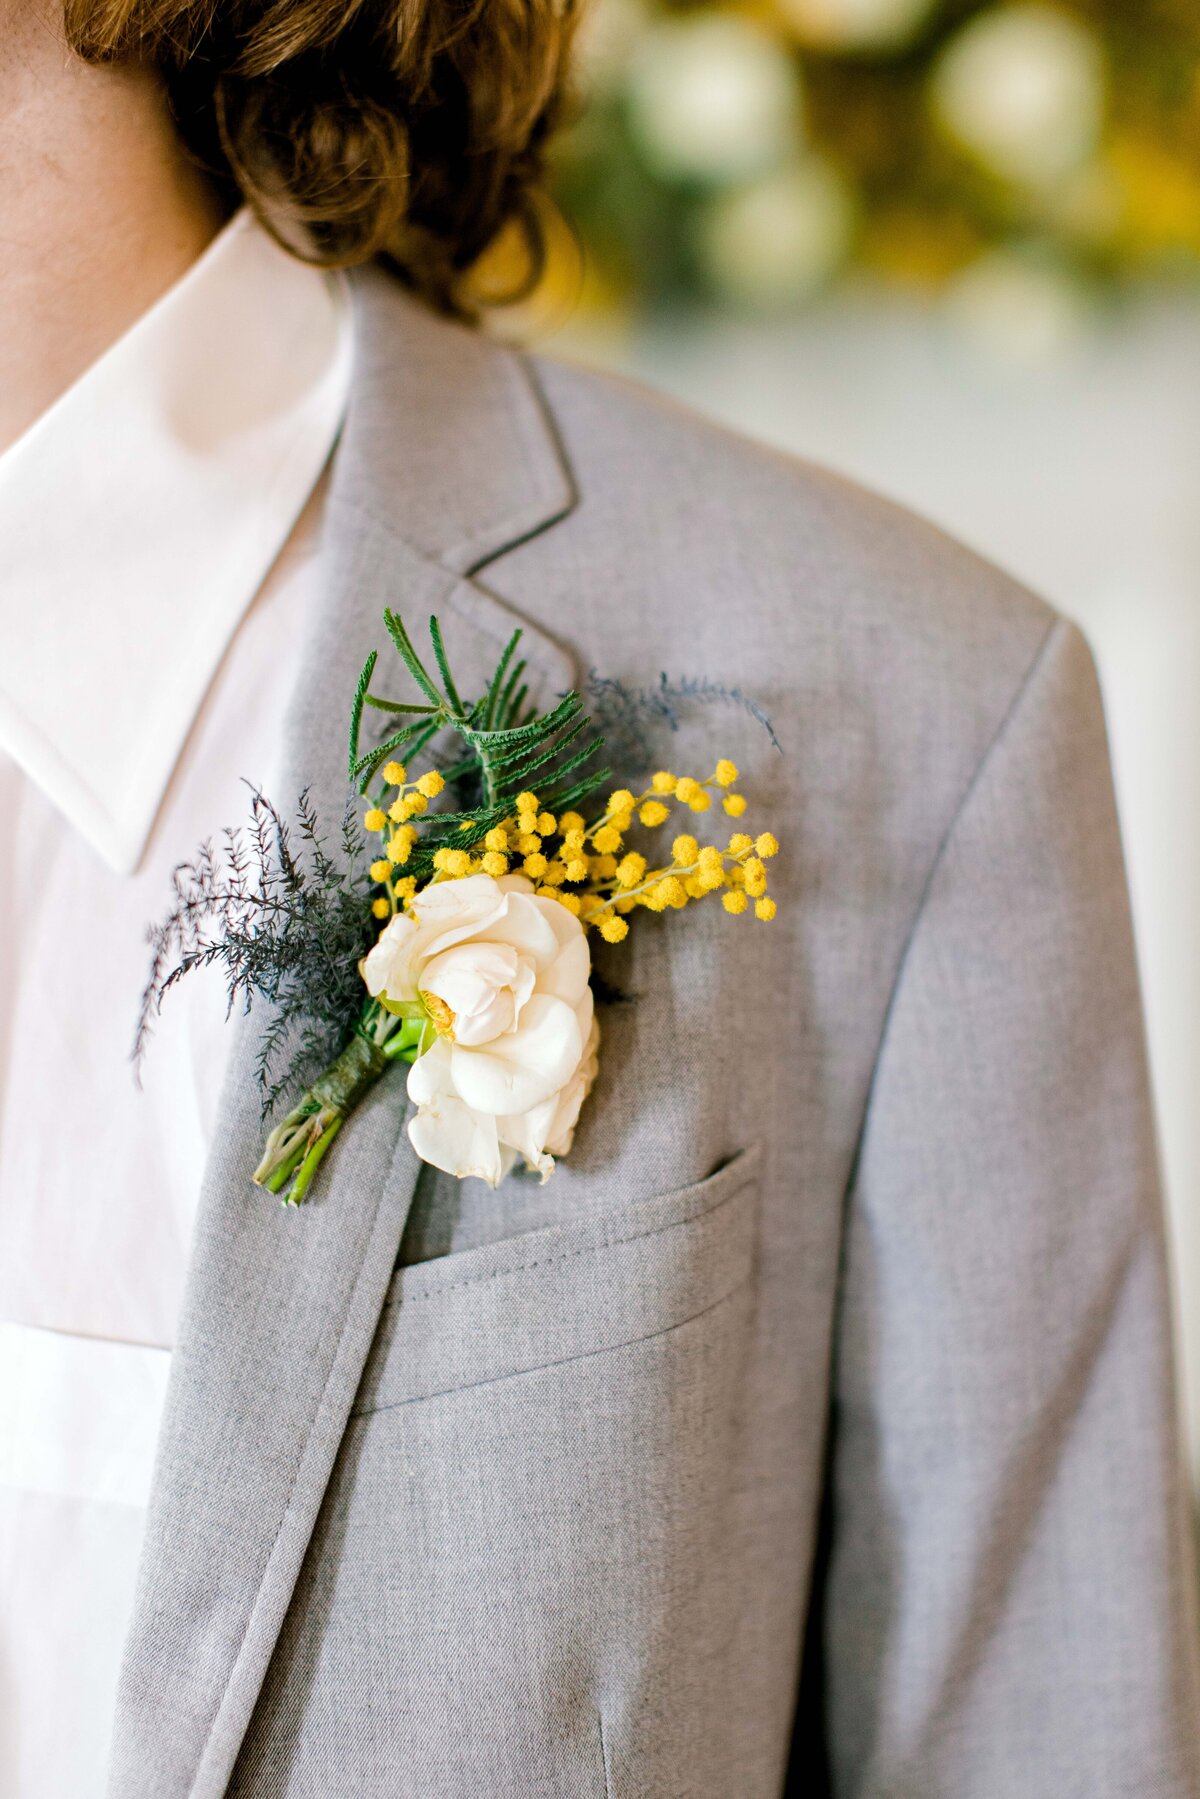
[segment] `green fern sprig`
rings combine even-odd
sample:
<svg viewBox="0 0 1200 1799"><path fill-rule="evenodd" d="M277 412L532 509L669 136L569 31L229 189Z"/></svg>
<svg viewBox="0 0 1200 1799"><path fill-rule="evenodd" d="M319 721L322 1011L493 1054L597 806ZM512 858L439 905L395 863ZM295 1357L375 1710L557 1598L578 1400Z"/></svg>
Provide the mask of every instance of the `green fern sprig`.
<svg viewBox="0 0 1200 1799"><path fill-rule="evenodd" d="M457 811L428 814L404 872L421 884L433 873L433 857L439 848L469 849L481 842L490 830L514 813L517 795L535 785L542 807L557 813L577 806L611 777L609 768L598 764L603 740L595 730L578 694L570 691L544 716L527 704L526 662L515 657L522 632L515 630L503 649L485 693L471 705L463 701L452 673L438 619L430 618L429 629L436 674L422 661L399 614L387 610L383 618L392 645L424 699L423 703L399 702L370 692L379 657L373 650L358 680L351 715L349 773L361 793L368 794L386 761L402 756L410 761L446 729L460 738L464 753L443 768L444 778L461 798ZM365 708L408 719L367 751L360 746Z"/></svg>

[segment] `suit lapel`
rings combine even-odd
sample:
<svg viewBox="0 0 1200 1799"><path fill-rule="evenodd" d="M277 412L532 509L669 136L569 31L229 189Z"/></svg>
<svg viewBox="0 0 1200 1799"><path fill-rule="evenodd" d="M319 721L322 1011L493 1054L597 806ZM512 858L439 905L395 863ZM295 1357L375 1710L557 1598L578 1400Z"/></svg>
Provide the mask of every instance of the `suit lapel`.
<svg viewBox="0 0 1200 1799"><path fill-rule="evenodd" d="M260 1016L236 1024L213 1150L205 1174L115 1721L111 1792L115 1799L213 1799L225 1790L296 1582L392 1273L419 1166L407 1142L402 1070L381 1081L333 1148L312 1201L289 1213L249 1185L261 1138L254 1066ZM518 622L536 693L543 701L566 689L574 678L570 656L470 579L494 556L568 511L572 492L541 407L519 359L425 313L389 280L372 272L357 282L355 384L327 507L324 601L305 648L289 712L281 805L307 785L325 821L336 825L346 796L344 761L349 698L366 653L382 644L381 609L396 606L419 629L438 611L464 688L477 687Z"/></svg>

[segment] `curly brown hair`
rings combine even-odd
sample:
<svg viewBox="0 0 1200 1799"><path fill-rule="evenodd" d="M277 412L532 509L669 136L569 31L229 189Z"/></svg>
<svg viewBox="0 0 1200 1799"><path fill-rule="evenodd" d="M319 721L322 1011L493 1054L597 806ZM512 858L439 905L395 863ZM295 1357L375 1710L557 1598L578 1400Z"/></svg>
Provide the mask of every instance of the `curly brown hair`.
<svg viewBox="0 0 1200 1799"><path fill-rule="evenodd" d="M465 276L486 249L509 227L521 241L529 284L538 276L543 246L538 198L545 145L563 109L576 0L266 0L64 0L68 42L85 61L143 63L161 72L181 138L217 181L246 199L271 232L293 252L321 264L347 266L380 257L440 310L470 311Z"/></svg>

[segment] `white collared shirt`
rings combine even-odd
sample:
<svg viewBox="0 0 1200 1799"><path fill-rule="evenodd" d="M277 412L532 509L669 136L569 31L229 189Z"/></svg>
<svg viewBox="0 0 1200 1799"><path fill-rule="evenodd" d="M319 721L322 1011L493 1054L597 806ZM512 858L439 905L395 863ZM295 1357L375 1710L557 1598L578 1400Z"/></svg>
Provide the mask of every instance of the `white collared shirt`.
<svg viewBox="0 0 1200 1799"><path fill-rule="evenodd" d="M348 398L352 334L345 282L292 260L242 212L187 273L0 458L0 1401L0 1799L85 1799L103 1792L113 1704L166 1376L227 1043L220 977L192 976L166 1003L138 1090L128 1061L139 994L147 973L146 925L165 911L173 865L247 811L246 779L273 791L282 721L312 594L325 471Z"/></svg>

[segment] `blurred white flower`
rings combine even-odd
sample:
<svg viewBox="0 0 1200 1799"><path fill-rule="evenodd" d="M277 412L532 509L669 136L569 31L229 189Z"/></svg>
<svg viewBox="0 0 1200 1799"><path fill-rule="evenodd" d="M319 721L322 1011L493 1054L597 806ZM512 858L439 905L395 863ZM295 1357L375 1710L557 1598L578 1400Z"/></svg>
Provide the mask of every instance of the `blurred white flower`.
<svg viewBox="0 0 1200 1799"><path fill-rule="evenodd" d="M744 18L725 12L698 12L692 15L664 19L648 31L632 52L628 90L630 125L648 164L661 176L724 182L747 178L784 159L796 144L802 115L798 72L783 45Z"/></svg>
<svg viewBox="0 0 1200 1799"><path fill-rule="evenodd" d="M1005 6L978 15L949 42L934 69L931 95L934 113L945 130L993 172L1015 183L1037 187L1053 183L1083 164L1094 152L1102 129L1106 87L1104 59L1098 40L1082 23L1051 7L1030 2Z"/></svg>
<svg viewBox="0 0 1200 1799"><path fill-rule="evenodd" d="M823 50L837 51L897 47L909 42L933 10L935 0L776 0L779 11L804 43Z"/></svg>
<svg viewBox="0 0 1200 1799"><path fill-rule="evenodd" d="M838 171L826 159L810 154L791 167L766 176L722 196L712 205L704 225L700 248L708 275L718 292L737 305L760 310L774 310L806 299L834 273L848 251L854 223L854 200Z"/></svg>
<svg viewBox="0 0 1200 1799"><path fill-rule="evenodd" d="M585 88L594 93L609 91L623 83L632 51L647 28L647 0L590 0L581 13L575 44L576 66Z"/></svg>
<svg viewBox="0 0 1200 1799"><path fill-rule="evenodd" d="M1041 367L1079 344L1091 323L1091 308L1086 290L1064 268L1037 251L1012 248L991 251L979 257L955 278L943 300L949 320L970 343L1006 363L1029 367Z"/></svg>

